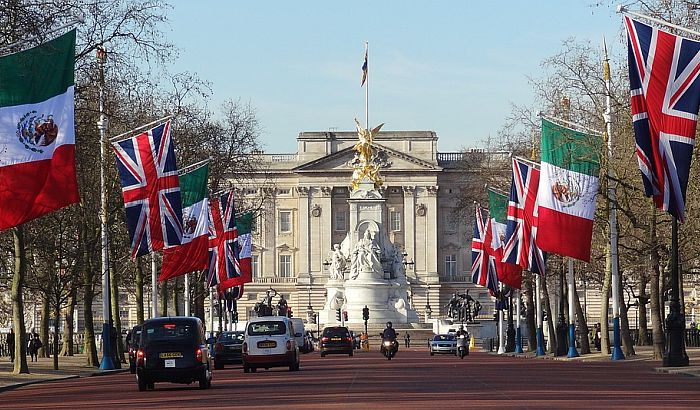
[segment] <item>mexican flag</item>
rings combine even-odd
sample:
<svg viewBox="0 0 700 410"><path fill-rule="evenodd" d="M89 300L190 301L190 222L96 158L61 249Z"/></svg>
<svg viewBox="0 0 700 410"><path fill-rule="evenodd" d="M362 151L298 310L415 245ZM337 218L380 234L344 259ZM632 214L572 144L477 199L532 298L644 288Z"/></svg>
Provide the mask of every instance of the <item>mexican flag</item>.
<svg viewBox="0 0 700 410"><path fill-rule="evenodd" d="M499 281L514 288L520 289L522 282L522 268L518 266L503 261L504 257L504 248L508 238L506 238L506 229L508 198L505 194L501 194L490 189L488 191L489 199L489 203L491 238L491 242L489 251L489 255L496 270L497 276Z"/></svg>
<svg viewBox="0 0 700 410"><path fill-rule="evenodd" d="M590 255L596 195L599 187L599 163L598 159L602 138L558 125L543 119L541 137L541 167L538 191L538 229L536 244L541 250L575 258L584 261L590 261Z"/></svg>
<svg viewBox="0 0 700 410"><path fill-rule="evenodd" d="M208 265L208 241L209 221L208 212L209 208L207 195L208 165L204 165L179 176L179 180L183 211L183 233L181 245L164 249L162 268L158 281L163 281L195 271L206 269Z"/></svg>
<svg viewBox="0 0 700 410"><path fill-rule="evenodd" d="M14 227L79 201L75 169L74 88L75 29L55 39L30 49L0 58L0 231Z"/></svg>
<svg viewBox="0 0 700 410"><path fill-rule="evenodd" d="M247 212L236 218L236 239L234 249L234 266L236 273L236 277L229 278L224 280L217 286L217 290L221 292L226 289L244 284L252 281L252 231L254 220L254 214L251 212Z"/></svg>

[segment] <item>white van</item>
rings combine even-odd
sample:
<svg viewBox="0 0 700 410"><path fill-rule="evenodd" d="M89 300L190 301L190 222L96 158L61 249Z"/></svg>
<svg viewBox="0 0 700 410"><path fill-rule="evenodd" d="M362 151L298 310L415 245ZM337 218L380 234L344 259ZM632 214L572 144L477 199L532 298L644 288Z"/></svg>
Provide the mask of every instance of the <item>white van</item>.
<svg viewBox="0 0 700 410"><path fill-rule="evenodd" d="M292 319L282 316L268 316L250 319L246 327L242 351L243 367L244 373L254 372L259 368L284 367L288 366L290 371L298 371L300 366L299 359L299 349L295 337L295 331Z"/></svg>
<svg viewBox="0 0 700 410"><path fill-rule="evenodd" d="M305 345L304 341L305 330L302 318L290 318L293 324L295 341L296 341L298 347L302 353L307 353L303 351Z"/></svg>

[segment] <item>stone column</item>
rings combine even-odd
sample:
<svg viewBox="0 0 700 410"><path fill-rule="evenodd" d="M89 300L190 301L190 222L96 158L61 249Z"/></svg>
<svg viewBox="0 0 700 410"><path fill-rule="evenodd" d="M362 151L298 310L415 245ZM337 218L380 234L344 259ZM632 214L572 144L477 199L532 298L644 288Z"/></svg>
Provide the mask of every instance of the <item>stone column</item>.
<svg viewBox="0 0 700 410"><path fill-rule="evenodd" d="M313 245L312 253L311 271L316 272L323 272L323 260L327 257L328 253L332 248L332 234L333 230L332 211L332 187L323 185L320 189L320 195L316 200L319 206L320 214L314 219L318 223L319 241Z"/></svg>
<svg viewBox="0 0 700 410"><path fill-rule="evenodd" d="M439 186L426 186L427 197L423 199L427 208L425 213L426 223L426 239L425 243L426 261L425 269L428 274L437 275L438 269L438 255L437 251L438 247L438 228L439 224L438 217L438 210L437 195Z"/></svg>
<svg viewBox="0 0 700 410"><path fill-rule="evenodd" d="M311 196L309 187L300 186L296 188L298 196L298 225L295 230L299 241L299 248L297 264L298 268L298 278L308 277L310 273L310 260L312 243L310 239L311 227L311 219L310 208Z"/></svg>
<svg viewBox="0 0 700 410"><path fill-rule="evenodd" d="M404 196L404 232L405 250L408 254L408 258L417 261L416 248L416 216L415 186L403 186L402 188ZM416 265L413 266L414 271L417 275ZM407 276L410 277L411 273L407 272Z"/></svg>

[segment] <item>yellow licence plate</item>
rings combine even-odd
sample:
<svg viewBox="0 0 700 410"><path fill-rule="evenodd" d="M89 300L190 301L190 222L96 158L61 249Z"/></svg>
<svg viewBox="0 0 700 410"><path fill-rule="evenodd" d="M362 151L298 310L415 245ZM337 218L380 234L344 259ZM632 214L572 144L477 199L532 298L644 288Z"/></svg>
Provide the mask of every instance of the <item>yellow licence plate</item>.
<svg viewBox="0 0 700 410"><path fill-rule="evenodd" d="M174 358L182 358L183 356L181 352L165 352L159 354L159 357L163 359Z"/></svg>
<svg viewBox="0 0 700 410"><path fill-rule="evenodd" d="M275 341L262 341L257 343L258 348L273 348L277 345Z"/></svg>
<svg viewBox="0 0 700 410"><path fill-rule="evenodd" d="M329 340L334 341L339 341L342 339L338 337L334 337Z"/></svg>

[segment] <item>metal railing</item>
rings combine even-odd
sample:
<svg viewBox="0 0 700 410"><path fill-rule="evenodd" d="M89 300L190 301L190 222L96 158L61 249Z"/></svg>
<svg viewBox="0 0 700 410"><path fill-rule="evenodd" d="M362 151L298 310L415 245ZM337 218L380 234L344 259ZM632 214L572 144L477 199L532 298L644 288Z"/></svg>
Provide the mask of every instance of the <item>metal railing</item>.
<svg viewBox="0 0 700 410"><path fill-rule="evenodd" d="M296 284L298 278L294 277L253 277L253 283L258 284Z"/></svg>

